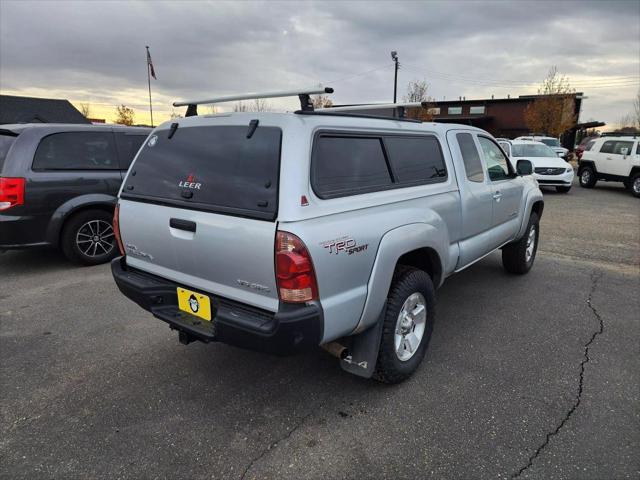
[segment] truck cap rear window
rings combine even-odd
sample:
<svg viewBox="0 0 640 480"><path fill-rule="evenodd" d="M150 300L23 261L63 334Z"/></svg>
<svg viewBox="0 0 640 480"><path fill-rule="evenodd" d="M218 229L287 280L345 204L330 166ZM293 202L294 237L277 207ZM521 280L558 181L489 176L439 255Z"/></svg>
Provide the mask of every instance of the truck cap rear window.
<svg viewBox="0 0 640 480"><path fill-rule="evenodd" d="M153 133L142 147L128 176L121 197L174 205L181 207L267 220L275 219L277 206L280 154L282 132L280 128L258 126L252 136L247 139L248 125L238 126L216 126L180 127L174 130L169 139L171 130L162 130Z"/></svg>

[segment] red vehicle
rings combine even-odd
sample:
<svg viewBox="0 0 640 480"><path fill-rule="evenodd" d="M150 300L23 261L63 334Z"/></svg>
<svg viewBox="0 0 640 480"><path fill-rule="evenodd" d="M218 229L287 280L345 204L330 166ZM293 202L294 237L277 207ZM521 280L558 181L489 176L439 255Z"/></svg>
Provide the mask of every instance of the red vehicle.
<svg viewBox="0 0 640 480"><path fill-rule="evenodd" d="M584 152L590 150L593 146L598 137L585 137L576 148L574 153L575 153L579 161L581 160Z"/></svg>

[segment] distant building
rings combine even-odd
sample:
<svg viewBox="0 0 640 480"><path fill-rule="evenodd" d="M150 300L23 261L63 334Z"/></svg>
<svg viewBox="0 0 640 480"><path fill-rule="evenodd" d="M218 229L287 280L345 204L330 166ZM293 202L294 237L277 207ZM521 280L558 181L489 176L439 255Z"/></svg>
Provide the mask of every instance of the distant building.
<svg viewBox="0 0 640 480"><path fill-rule="evenodd" d="M468 100L461 98L457 100L446 100L433 102L431 111L434 121L439 122L465 124L472 125L487 131L496 137L514 138L532 133L542 134L546 132L530 132L525 122L524 115L526 109L539 95L525 95L520 97L494 99ZM591 122L587 124L578 124L562 136L561 141L566 148L573 150L576 138L576 132L581 129L605 125L601 122ZM394 109L365 110L360 113L371 115L394 116ZM576 118L578 117L584 97L582 93L575 93L573 96Z"/></svg>
<svg viewBox="0 0 640 480"><path fill-rule="evenodd" d="M91 123L88 119L67 100L61 99L52 99L4 95L0 95L0 124L27 123L58 123L87 124Z"/></svg>

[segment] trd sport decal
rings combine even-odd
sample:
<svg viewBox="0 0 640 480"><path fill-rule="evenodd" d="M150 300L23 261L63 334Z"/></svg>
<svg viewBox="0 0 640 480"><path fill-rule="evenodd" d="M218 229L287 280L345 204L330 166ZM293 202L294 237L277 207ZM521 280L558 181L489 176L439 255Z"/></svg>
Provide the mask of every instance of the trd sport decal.
<svg viewBox="0 0 640 480"><path fill-rule="evenodd" d="M369 244L357 245L356 240L348 236L347 236L336 239L322 242L321 241L320 245L327 249L329 253L337 255L342 252L346 253L347 255L351 255L355 253L359 253L365 251Z"/></svg>

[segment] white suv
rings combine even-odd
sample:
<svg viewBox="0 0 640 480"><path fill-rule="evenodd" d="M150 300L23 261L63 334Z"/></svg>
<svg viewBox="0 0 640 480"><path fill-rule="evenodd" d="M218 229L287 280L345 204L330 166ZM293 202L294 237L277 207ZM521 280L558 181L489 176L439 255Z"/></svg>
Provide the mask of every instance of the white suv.
<svg viewBox="0 0 640 480"><path fill-rule="evenodd" d="M580 179L580 185L585 188L593 188L598 180L622 182L636 197L640 197L640 143L637 136L604 136L597 139L590 150L585 150L580 161L578 169L578 175Z"/></svg>
<svg viewBox="0 0 640 480"><path fill-rule="evenodd" d="M541 142L551 148L558 156L565 159L569 151L569 150L561 146L559 141L557 138L545 136L522 136L515 139L516 140L521 140L534 141Z"/></svg>
<svg viewBox="0 0 640 480"><path fill-rule="evenodd" d="M538 182L540 186L555 187L557 192L562 193L568 193L572 186L574 175L573 167L568 163L562 159L556 156L554 151L549 147L541 142L521 140L499 140L500 145L510 158L512 164L515 166L518 160L524 159L530 161L534 168L534 177Z"/></svg>

